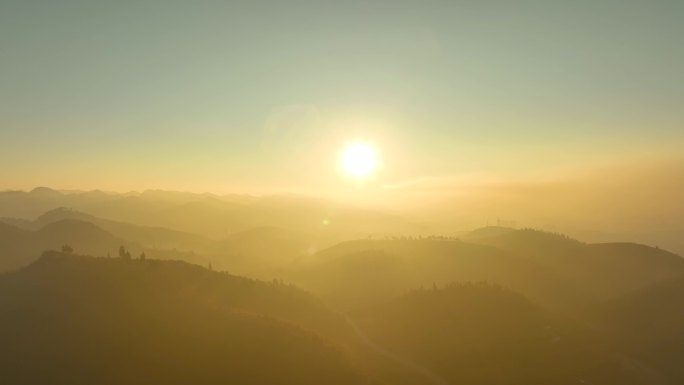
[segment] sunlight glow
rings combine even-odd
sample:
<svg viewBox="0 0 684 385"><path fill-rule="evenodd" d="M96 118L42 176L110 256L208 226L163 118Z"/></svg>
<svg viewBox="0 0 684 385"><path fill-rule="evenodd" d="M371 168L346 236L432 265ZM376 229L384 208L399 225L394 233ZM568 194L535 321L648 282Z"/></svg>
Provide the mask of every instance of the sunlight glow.
<svg viewBox="0 0 684 385"><path fill-rule="evenodd" d="M342 153L341 160L341 168L346 174L360 180L366 179L368 177L377 169L378 163L377 152L373 146L363 142L355 142L346 146Z"/></svg>

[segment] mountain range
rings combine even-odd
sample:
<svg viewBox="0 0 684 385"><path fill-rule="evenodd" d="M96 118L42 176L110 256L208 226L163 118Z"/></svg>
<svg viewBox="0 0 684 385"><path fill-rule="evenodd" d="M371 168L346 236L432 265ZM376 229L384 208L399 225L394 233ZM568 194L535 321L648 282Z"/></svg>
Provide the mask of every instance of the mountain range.
<svg viewBox="0 0 684 385"><path fill-rule="evenodd" d="M546 384L673 385L684 381L680 363L684 358L684 259L662 248L627 242L587 243L559 233L492 226L448 235L393 232L379 224L393 220L393 215L351 210L331 215L307 199L198 196L194 194L147 192L142 194L68 193L38 188L30 193L0 193L0 326L0 337L5 343L0 371L15 384L50 383L84 383L385 384L409 385L446 384ZM11 215L45 209L31 218ZM231 223L239 223L238 230L221 233ZM418 228L406 221L398 226L404 229ZM63 207L63 203L78 203L81 209ZM325 218L312 226L312 217ZM335 219L345 224L336 229Z"/></svg>

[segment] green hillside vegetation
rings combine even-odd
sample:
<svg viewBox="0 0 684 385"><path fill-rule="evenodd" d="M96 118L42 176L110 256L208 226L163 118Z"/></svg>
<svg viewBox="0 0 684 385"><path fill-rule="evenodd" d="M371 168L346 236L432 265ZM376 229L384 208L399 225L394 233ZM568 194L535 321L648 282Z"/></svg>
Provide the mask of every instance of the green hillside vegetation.
<svg viewBox="0 0 684 385"><path fill-rule="evenodd" d="M49 252L27 268L0 276L0 337L5 348L1 349L0 370L4 382L15 384L64 384L87 383L110 384L307 384L362 384L368 381L337 347L314 331L332 334L341 329L341 318L328 311L314 298L290 286L264 283L215 272L181 262L92 258Z"/></svg>
<svg viewBox="0 0 684 385"><path fill-rule="evenodd" d="M550 314L516 293L491 284L454 284L441 288L414 290L394 300L352 313L351 317L377 343L389 350L427 367L453 384L540 384L576 384L589 383L614 385L643 384L615 358L607 347L589 331L569 321Z"/></svg>
<svg viewBox="0 0 684 385"><path fill-rule="evenodd" d="M657 340L662 341L666 339L684 338L684 286L684 275L675 279L659 283L602 303L591 308L590 313L612 328L651 340Z"/></svg>
<svg viewBox="0 0 684 385"><path fill-rule="evenodd" d="M684 360L684 275L627 294L592 307L588 312L588 318L598 324L606 335L612 336L616 343L626 352L638 358L665 375L673 383L684 383L684 369L681 364Z"/></svg>

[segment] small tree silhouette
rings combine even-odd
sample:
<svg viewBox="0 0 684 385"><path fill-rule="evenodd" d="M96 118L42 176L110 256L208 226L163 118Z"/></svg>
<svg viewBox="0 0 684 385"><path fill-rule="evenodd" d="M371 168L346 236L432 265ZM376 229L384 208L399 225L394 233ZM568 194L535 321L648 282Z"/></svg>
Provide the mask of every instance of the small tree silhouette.
<svg viewBox="0 0 684 385"><path fill-rule="evenodd" d="M119 257L125 260L129 260L131 259L131 255L129 251L126 250L124 246L120 246L119 251Z"/></svg>
<svg viewBox="0 0 684 385"><path fill-rule="evenodd" d="M70 245L66 244L62 246L61 249L62 252L68 254L72 254L74 250Z"/></svg>
<svg viewBox="0 0 684 385"><path fill-rule="evenodd" d="M140 256L140 260L143 261L147 260L146 259L146 255L145 252L142 252Z"/></svg>

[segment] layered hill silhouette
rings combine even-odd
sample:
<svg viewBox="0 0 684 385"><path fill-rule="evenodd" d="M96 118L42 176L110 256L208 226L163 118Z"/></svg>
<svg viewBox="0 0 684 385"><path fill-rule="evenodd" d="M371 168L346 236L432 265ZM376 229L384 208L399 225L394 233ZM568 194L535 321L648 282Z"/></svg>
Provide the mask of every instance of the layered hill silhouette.
<svg viewBox="0 0 684 385"><path fill-rule="evenodd" d="M556 307L580 307L586 299L581 287L575 286L557 273L536 262L493 247L473 244L451 239L391 239L387 240L363 240L344 242L320 252L302 261L293 269L292 280L344 308L353 308L400 295L411 289L464 281L487 281L513 288L535 300Z"/></svg>
<svg viewBox="0 0 684 385"><path fill-rule="evenodd" d="M364 383L369 376L396 384L466 383L477 384L568 384L583 383L627 384L678 383L678 357L684 357L679 342L684 336L679 309L684 297L683 278L665 280L628 292L607 301L544 261L541 254L466 242L451 238L416 239L354 240L294 260L280 269L281 277L297 283L321 296L322 301L277 279L269 284L175 261L97 258L50 252L21 270L0 275L0 305L4 310L0 322L12 349L6 360L13 383L42 383L48 378L31 372L24 361L38 362L57 383L90 382L103 373L116 382L136 383L135 376L154 382L173 383L194 378L207 383L241 383L240 378L257 378L268 383L304 383L321 381L325 374L303 374L304 366L297 360L276 374L286 382L274 382L275 378L251 374L258 366L244 363L264 354L265 359L288 360L278 346L290 344L309 361L321 354L326 370L344 383ZM31 245L35 248L74 243L76 250L116 248L124 241L88 222L70 219L50 223L35 232L0 223L4 256L31 252L6 245ZM261 252L273 253L300 235L265 227L236 236L231 243L252 245L259 240L282 237L282 243L261 246ZM621 260L648 263L652 258L656 271L674 255L644 246L626 245L634 254L607 255L617 269ZM240 362L223 372L214 358L172 350L176 343L194 352L206 352ZM603 249L560 237L556 240L574 248L599 252ZM569 309L583 317L591 327L556 312ZM605 254L597 254L597 265L579 264L583 269L606 268ZM328 309L324 302L339 310L352 310L347 320ZM617 293L628 287L609 281L605 284ZM155 377L144 377L148 366L154 364ZM76 371L77 359L87 366ZM92 243L78 243L82 237ZM111 368L112 361L123 368Z"/></svg>
<svg viewBox="0 0 684 385"><path fill-rule="evenodd" d="M0 222L0 271L12 270L27 265L37 258L44 250L53 249L59 249L64 245L70 245L85 253L90 253L98 255L115 254L121 245L126 245L127 242L110 234L89 222L66 219L48 224L36 231L22 229Z"/></svg>
<svg viewBox="0 0 684 385"><path fill-rule="evenodd" d="M140 193L130 193L122 194L97 191L79 192L63 192L44 187L40 187L28 192L18 191L0 192L0 217L27 219L31 220L48 211L61 207L65 207L110 220L152 227L161 227L182 232L196 234L215 239L222 239L234 233L258 227L275 227L315 233L319 232L340 234L347 238L362 237L370 233L416 232L420 228L399 216L383 212L357 208L309 197L289 195L277 195L261 197L185 193L150 190Z"/></svg>
<svg viewBox="0 0 684 385"><path fill-rule="evenodd" d="M24 220L14 220L5 218L1 220L9 224L13 224L29 230L38 230L49 224L65 220L75 220L91 223L119 238L139 244L144 247L170 249L176 248L182 250L200 250L211 240L201 236L161 227L142 226L129 223L104 219L88 214L64 207L60 207L44 213L32 221Z"/></svg>
<svg viewBox="0 0 684 385"><path fill-rule="evenodd" d="M167 259L177 259L204 264L209 263L207 259L195 253L179 251L147 248L134 241L115 236L90 222L76 219L61 219L54 222L49 222L36 230L28 230L19 228L0 221L0 272L13 270L31 264L44 250L57 250L66 245L80 253L102 256L117 256L120 246L126 248L132 255L137 256L144 252L151 257Z"/></svg>
<svg viewBox="0 0 684 385"><path fill-rule="evenodd" d="M336 241L334 237L275 227L260 227L235 233L218 240L166 228L145 226L105 219L66 208L60 208L46 212L32 221L4 219L0 229L0 236L5 240L0 246L0 271L13 269L26 265L45 249L57 249L66 243L82 253L104 256L115 255L122 244L136 255L144 252L155 258L178 259L261 278L287 278L315 292L336 306L347 308L389 298L418 287L462 281L488 281L512 288L547 306L574 311L586 305L618 296L643 287L684 274L684 259L661 249L631 243L586 244L563 235L531 230L518 230L491 227L475 230L459 239L438 237L346 241L325 249ZM353 278L363 277L362 282L373 282L372 286L350 284Z"/></svg>
<svg viewBox="0 0 684 385"><path fill-rule="evenodd" d="M485 228L474 231L463 238L469 241L495 247L535 261L548 267L561 274L567 279L589 291L596 299L601 300L618 296L637 289L684 274L684 258L664 250L634 243L614 243L586 244L560 234L556 234L529 229L519 230L500 228Z"/></svg>
<svg viewBox="0 0 684 385"><path fill-rule="evenodd" d="M256 276L273 278L276 273L293 260L334 243L334 237L318 235L274 227L260 227L234 233L222 239L214 240L202 236L161 227L144 226L105 219L71 209L61 207L42 214L34 220L28 220L12 218L0 218L0 224L4 225L0 233L23 233L20 237L8 236L4 249L13 253L4 253L9 258L16 259L24 265L45 249L57 249L64 244L68 244L86 253L97 255L115 254L118 247L114 244L124 245L138 253L145 251L159 258L175 258L203 264L211 263L218 269ZM43 228L61 231L68 235L63 240L53 237L49 240L41 239L40 233ZM89 226L91 232L99 232L100 236L90 239L87 231L79 235L78 231L69 229L79 224L84 228ZM19 267L21 263L11 263L8 267ZM8 269L0 262L0 271ZM3 249L0 245L0 256Z"/></svg>
<svg viewBox="0 0 684 385"><path fill-rule="evenodd" d="M0 276L0 333L3 343L0 364L3 380L13 384L63 384L86 383L111 384L316 384L365 384L367 379L323 333L333 335L342 329L341 318L330 312L315 298L290 286L266 283L215 272L180 262L147 260L143 261L84 257L54 252L48 252L27 268Z"/></svg>
<svg viewBox="0 0 684 385"><path fill-rule="evenodd" d="M684 381L684 326L684 259L660 248L633 243L586 243L564 235L535 230L486 227L456 236L428 236L402 232L416 227L390 214L348 208L297 196L248 197L149 191L143 193L65 192L40 187L30 192L0 192L0 293L0 339L8 348L0 351L0 371L14 384L52 383L361 384L373 381L397 385L456 384L544 384L673 385Z"/></svg>
<svg viewBox="0 0 684 385"><path fill-rule="evenodd" d="M299 231L273 227L260 227L239 232L217 241L213 242L204 248L204 252L229 270L253 276L281 276L283 271L297 259L315 252L334 242L333 239L322 237Z"/></svg>

